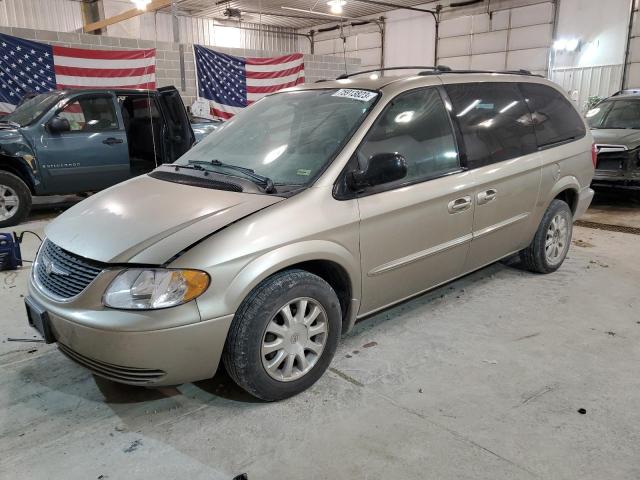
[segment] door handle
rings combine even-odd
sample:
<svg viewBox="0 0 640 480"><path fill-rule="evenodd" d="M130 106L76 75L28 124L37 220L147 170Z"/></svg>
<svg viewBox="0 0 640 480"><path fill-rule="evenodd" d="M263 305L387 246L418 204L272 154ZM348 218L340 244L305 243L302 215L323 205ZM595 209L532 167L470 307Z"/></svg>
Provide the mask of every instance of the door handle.
<svg viewBox="0 0 640 480"><path fill-rule="evenodd" d="M448 209L449 213L453 214L461 212L468 209L472 204L470 195L469 196L461 197L449 202Z"/></svg>
<svg viewBox="0 0 640 480"><path fill-rule="evenodd" d="M122 139L118 139L113 137L108 137L110 138L105 139L102 143L109 145L121 144L123 141Z"/></svg>
<svg viewBox="0 0 640 480"><path fill-rule="evenodd" d="M492 188L485 191L477 194L477 201L478 205L486 204L492 201L496 198L497 192L497 190Z"/></svg>

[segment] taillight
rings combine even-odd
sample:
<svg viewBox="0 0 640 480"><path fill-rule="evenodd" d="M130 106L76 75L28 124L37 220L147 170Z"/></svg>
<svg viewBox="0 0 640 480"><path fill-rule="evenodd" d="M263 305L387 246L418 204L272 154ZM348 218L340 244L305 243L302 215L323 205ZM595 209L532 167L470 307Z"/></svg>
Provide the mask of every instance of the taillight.
<svg viewBox="0 0 640 480"><path fill-rule="evenodd" d="M592 146L592 162L595 169L597 165L597 148L595 142Z"/></svg>

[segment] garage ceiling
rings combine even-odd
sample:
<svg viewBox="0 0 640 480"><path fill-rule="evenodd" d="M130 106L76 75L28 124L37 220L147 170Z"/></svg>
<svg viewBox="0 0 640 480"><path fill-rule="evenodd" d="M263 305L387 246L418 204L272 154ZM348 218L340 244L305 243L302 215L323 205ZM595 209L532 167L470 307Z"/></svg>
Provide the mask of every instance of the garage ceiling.
<svg viewBox="0 0 640 480"><path fill-rule="evenodd" d="M224 13L227 8L238 9L242 12L240 20L246 22L293 28L304 28L338 21L339 19L319 14L330 14L330 8L326 0L181 0L177 6L179 14L223 20L227 18ZM346 0L343 10L344 17L360 17L370 15L377 15L396 8L374 5L355 0ZM416 6L425 3L425 0L386 0L392 3L404 6ZM313 13L299 12L283 9L282 6L305 10Z"/></svg>

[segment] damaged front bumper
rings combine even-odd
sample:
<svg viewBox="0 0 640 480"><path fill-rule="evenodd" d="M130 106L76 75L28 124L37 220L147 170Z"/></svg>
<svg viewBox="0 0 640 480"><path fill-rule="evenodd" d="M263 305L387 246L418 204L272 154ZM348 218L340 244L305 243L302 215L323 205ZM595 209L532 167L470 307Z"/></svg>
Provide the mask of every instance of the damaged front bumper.
<svg viewBox="0 0 640 480"><path fill-rule="evenodd" d="M598 151L596 168L593 179L593 184L612 184L622 186L636 186L640 187L640 149L629 150L625 145L614 145L598 144L596 146Z"/></svg>

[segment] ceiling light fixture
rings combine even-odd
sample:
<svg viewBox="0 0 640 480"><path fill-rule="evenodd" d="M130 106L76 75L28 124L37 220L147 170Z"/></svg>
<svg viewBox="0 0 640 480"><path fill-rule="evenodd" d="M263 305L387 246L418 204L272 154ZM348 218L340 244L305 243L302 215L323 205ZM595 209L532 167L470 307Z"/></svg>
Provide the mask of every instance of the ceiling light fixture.
<svg viewBox="0 0 640 480"><path fill-rule="evenodd" d="M331 0L326 3L330 6L330 12L334 14L341 14L343 11L343 6L347 4L346 0Z"/></svg>
<svg viewBox="0 0 640 480"><path fill-rule="evenodd" d="M142 10L146 10L148 4L151 3L151 0L131 0L135 5L137 9Z"/></svg>

